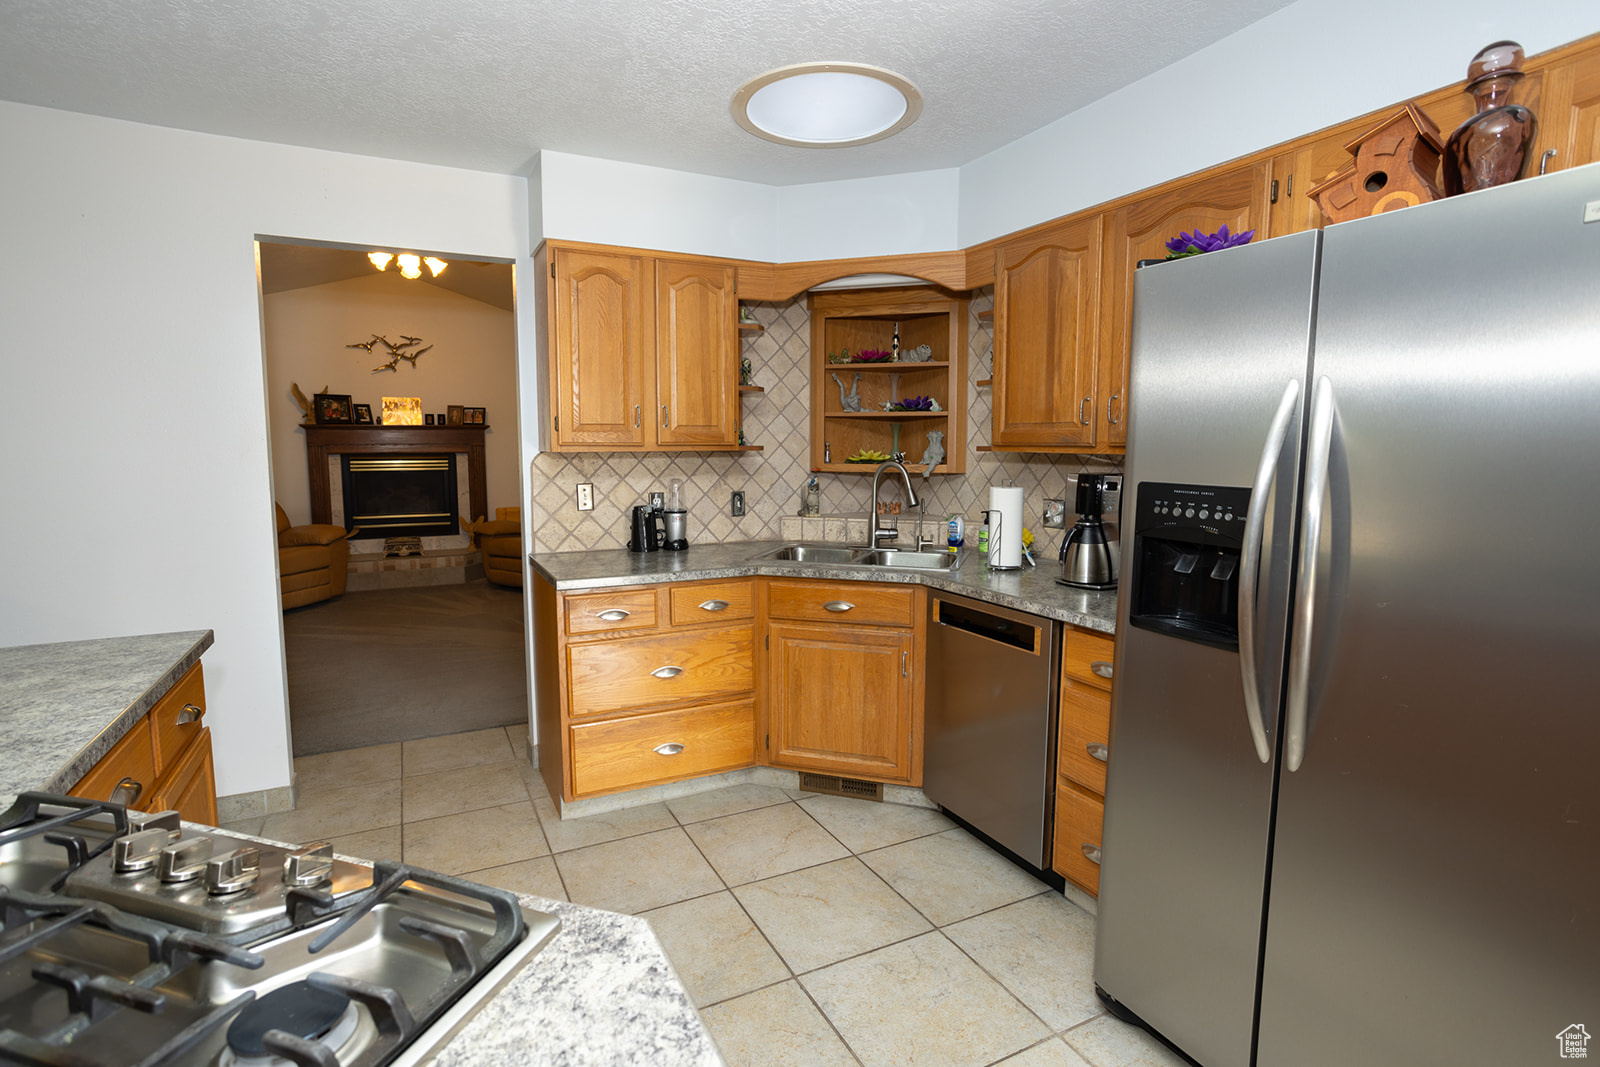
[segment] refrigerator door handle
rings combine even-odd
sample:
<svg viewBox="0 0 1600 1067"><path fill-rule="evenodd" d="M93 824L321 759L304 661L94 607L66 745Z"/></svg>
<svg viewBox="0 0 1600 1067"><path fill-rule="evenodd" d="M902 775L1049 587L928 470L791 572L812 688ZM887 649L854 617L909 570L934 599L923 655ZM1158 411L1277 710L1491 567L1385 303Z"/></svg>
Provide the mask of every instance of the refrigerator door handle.
<svg viewBox="0 0 1600 1067"><path fill-rule="evenodd" d="M1300 383L1292 378L1287 384L1268 432L1251 492L1244 531L1241 576L1238 593L1239 648L1241 673L1249 728L1258 758L1265 765L1272 757L1262 713L1256 647L1256 626L1255 611L1262 558L1262 538L1266 517L1268 499L1288 434L1299 401Z"/></svg>
<svg viewBox="0 0 1600 1067"><path fill-rule="evenodd" d="M1309 708L1310 666L1312 647L1312 625L1316 600L1317 559L1325 513L1324 499L1329 483L1331 449L1336 407L1333 386L1326 376L1318 379L1313 392L1309 425L1303 493L1302 528L1297 569L1298 593L1293 607L1286 708L1285 759L1287 771L1297 771L1304 758Z"/></svg>

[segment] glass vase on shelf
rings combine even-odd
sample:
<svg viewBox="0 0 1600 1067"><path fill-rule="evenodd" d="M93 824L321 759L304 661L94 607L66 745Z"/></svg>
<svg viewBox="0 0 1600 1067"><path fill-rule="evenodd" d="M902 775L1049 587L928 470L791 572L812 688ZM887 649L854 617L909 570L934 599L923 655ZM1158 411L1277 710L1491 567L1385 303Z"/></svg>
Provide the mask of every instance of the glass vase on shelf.
<svg viewBox="0 0 1600 1067"><path fill-rule="evenodd" d="M1512 102L1513 91L1522 78L1523 48L1516 42L1500 41L1483 48L1468 65L1467 90L1474 98L1478 112L1460 125L1448 140L1443 166L1444 192L1448 196L1508 183L1520 178L1533 143L1536 117L1529 108Z"/></svg>

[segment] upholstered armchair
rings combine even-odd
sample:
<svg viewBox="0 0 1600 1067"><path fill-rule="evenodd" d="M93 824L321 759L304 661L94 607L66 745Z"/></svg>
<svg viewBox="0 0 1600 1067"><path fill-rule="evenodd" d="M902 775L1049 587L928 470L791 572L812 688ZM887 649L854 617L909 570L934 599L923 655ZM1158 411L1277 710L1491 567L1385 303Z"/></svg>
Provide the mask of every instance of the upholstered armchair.
<svg viewBox="0 0 1600 1067"><path fill-rule="evenodd" d="M461 524L469 529L481 550L486 578L494 583L521 589L524 583L521 537L520 507L496 508L496 520Z"/></svg>
<svg viewBox="0 0 1600 1067"><path fill-rule="evenodd" d="M321 524L292 526L282 507L275 504L277 525L280 584L283 610L299 607L341 595L345 590L348 570L349 548L347 532L339 526Z"/></svg>

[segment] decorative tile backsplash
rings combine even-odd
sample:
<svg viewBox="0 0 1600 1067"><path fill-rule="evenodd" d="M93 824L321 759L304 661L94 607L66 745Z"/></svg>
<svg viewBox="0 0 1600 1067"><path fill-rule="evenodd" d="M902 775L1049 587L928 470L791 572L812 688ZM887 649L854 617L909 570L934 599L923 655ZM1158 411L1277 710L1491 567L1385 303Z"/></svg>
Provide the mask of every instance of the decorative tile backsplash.
<svg viewBox="0 0 1600 1067"><path fill-rule="evenodd" d="M531 461L534 487L529 508L536 552L626 547L628 511L654 491L667 491L672 479L681 479L690 543L786 537L781 520L799 513L809 476L810 327L805 294L783 304L748 304L765 331L742 334L743 356L753 361L753 382L766 390L742 397L746 441L765 447L761 453L542 453ZM1027 522L1046 553L1054 554L1063 532L1042 527L1043 500L1066 497L1070 515L1075 477L1081 471L1100 473L1120 470L1121 458L976 452L990 441L991 396L989 387L975 384L991 376L992 326L976 315L992 307L992 288L975 291L970 302L965 475L944 475L918 481L925 524L940 525L952 514L962 514L974 530L987 503L989 487L1009 480L1025 489ZM861 475L818 473L823 518L864 520L870 512L871 467ZM584 481L595 484L595 509L581 513L576 506L576 485ZM736 518L728 514L732 490L745 491L746 515ZM902 544L914 541L913 514L901 515ZM822 530L851 532L850 525L823 522ZM888 499L899 500L902 489L884 489Z"/></svg>

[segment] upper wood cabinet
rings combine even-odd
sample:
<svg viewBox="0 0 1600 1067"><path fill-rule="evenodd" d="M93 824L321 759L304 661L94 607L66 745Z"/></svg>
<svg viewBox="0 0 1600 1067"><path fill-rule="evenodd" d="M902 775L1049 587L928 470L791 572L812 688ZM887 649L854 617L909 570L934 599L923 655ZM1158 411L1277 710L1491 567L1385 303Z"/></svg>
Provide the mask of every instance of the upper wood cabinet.
<svg viewBox="0 0 1600 1067"><path fill-rule="evenodd" d="M1255 229L1257 241L1271 236L1269 210L1271 163L1265 160L1213 173L1196 181L1169 186L1118 208L1110 214L1105 262L1103 312L1096 412L1098 451L1123 451L1127 438L1129 348L1131 327L1133 275L1138 260L1166 257L1166 240L1197 229L1210 234L1225 224L1231 234Z"/></svg>
<svg viewBox="0 0 1600 1067"><path fill-rule="evenodd" d="M738 369L736 268L715 260L654 258L620 252L558 247L550 251L551 273L548 324L553 452L661 449L729 449L738 447Z"/></svg>
<svg viewBox="0 0 1600 1067"><path fill-rule="evenodd" d="M1096 366L1102 249L1102 216L1094 215L1002 245L996 251L995 276L992 445L995 449L1086 450L1096 445Z"/></svg>

